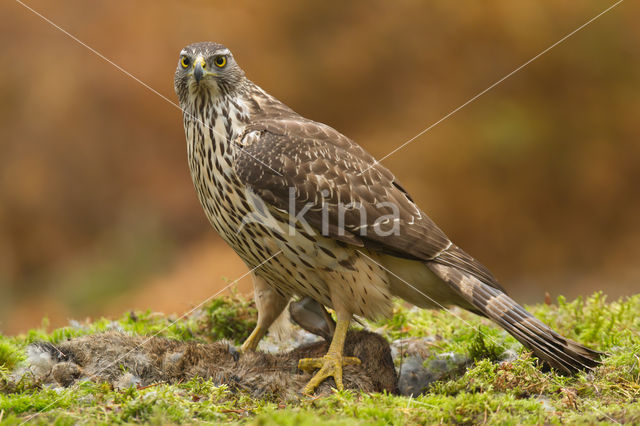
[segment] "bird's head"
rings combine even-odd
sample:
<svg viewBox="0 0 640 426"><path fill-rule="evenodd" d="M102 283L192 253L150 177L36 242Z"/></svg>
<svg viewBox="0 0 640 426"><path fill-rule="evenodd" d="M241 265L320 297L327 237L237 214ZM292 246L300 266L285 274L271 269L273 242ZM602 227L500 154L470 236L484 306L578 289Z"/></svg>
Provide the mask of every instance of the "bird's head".
<svg viewBox="0 0 640 426"><path fill-rule="evenodd" d="M180 53L174 79L174 87L181 104L190 103L197 96L206 93L213 97L220 96L233 92L245 79L244 73L235 61L230 51L223 45L211 42L200 42L186 46Z"/></svg>

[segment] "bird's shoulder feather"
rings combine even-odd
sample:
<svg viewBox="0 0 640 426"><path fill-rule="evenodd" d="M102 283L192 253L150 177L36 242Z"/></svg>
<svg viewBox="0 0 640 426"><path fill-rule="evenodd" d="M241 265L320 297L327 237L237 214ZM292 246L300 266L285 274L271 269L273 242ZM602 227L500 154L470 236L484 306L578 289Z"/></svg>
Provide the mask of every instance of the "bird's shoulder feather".
<svg viewBox="0 0 640 426"><path fill-rule="evenodd" d="M240 179L271 207L291 214L291 206L295 207L295 213L307 208L304 219L314 229L325 236L395 256L424 261L434 261L457 267L471 273L491 285L499 287L495 279L486 268L452 243L442 230L420 209L390 171L378 162L359 145L329 126L296 115L254 121L247 127L239 142L243 148L237 152L234 166Z"/></svg>

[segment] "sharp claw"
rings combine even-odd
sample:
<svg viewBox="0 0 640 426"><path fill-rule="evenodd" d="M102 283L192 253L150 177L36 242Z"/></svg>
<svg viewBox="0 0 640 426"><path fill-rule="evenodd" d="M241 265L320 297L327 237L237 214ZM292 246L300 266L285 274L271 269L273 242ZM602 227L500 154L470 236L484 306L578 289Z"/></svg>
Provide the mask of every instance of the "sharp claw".
<svg viewBox="0 0 640 426"><path fill-rule="evenodd" d="M362 363L357 357L343 357L338 354L328 354L321 358L303 358L299 360L298 368L306 372L310 372L319 368L319 370L304 388L303 393L309 395L328 377L333 377L338 390L343 390L342 369L343 365L358 365Z"/></svg>

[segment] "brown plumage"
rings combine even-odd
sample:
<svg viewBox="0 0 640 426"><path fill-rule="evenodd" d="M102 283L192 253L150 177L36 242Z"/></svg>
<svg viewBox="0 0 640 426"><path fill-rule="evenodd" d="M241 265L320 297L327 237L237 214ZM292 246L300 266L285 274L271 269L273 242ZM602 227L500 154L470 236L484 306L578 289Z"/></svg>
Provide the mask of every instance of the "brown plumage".
<svg viewBox="0 0 640 426"><path fill-rule="evenodd" d="M416 204L392 173L354 142L329 126L304 118L248 80L228 49L217 43L196 43L183 49L175 75L175 89L182 107L191 175L200 201L212 225L254 272L259 318L256 330L243 346L243 350L252 350L293 294L306 296L334 309L338 320L333 344L324 359L303 363L308 368L322 368L306 390L311 391L324 378L333 376L340 382L342 365L358 361L343 358L341 351L348 323L355 314L373 319L391 313L391 296L397 296L421 307L439 308L457 305L493 319L545 361L562 372L571 373L597 365L598 353L559 336L508 297L489 270L454 244Z"/></svg>

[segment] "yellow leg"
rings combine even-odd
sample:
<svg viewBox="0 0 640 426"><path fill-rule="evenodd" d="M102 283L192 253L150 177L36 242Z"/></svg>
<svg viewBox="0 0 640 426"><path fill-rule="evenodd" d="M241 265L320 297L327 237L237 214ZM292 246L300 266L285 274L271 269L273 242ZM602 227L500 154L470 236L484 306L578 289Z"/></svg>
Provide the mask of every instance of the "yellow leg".
<svg viewBox="0 0 640 426"><path fill-rule="evenodd" d="M244 353L248 351L255 351L261 339L263 338L267 331L267 328L262 327L258 324L254 329L250 335L243 343L240 349L241 352Z"/></svg>
<svg viewBox="0 0 640 426"><path fill-rule="evenodd" d="M266 283L262 278L254 275L254 296L256 305L258 312L258 320L256 326L250 335L245 341L241 347L241 352L254 351L257 347L260 341L266 334L269 328L287 305L288 298L283 297Z"/></svg>
<svg viewBox="0 0 640 426"><path fill-rule="evenodd" d="M337 390L343 390L342 369L343 365L356 365L360 364L360 360L355 357L343 357L343 350L351 315L347 318L338 318L333 338L326 355L321 358L304 358L299 360L298 368L304 371L310 372L316 369L320 369L313 377L305 387L303 392L310 395L327 377L334 377Z"/></svg>

